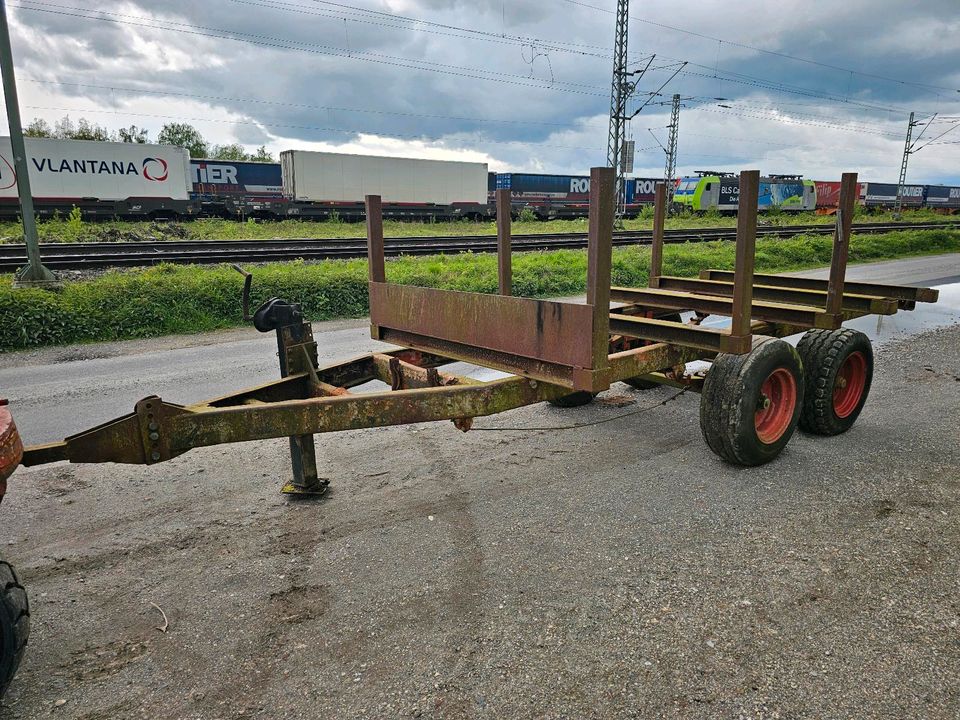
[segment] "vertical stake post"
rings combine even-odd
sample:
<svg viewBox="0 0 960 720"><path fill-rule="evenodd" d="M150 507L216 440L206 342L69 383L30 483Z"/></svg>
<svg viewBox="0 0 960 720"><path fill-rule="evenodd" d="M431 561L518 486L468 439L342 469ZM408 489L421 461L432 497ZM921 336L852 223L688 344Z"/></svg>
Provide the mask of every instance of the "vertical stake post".
<svg viewBox="0 0 960 720"><path fill-rule="evenodd" d="M751 335L752 296L755 254L756 223L758 208L759 170L749 170L740 172L739 183L739 195L734 285L732 303L732 323L730 332L732 336L742 337Z"/></svg>
<svg viewBox="0 0 960 720"><path fill-rule="evenodd" d="M507 296L512 295L512 268L511 245L511 216L512 208L511 191L507 189L496 189L497 242L498 276L499 294Z"/></svg>
<svg viewBox="0 0 960 720"><path fill-rule="evenodd" d="M659 288L659 278L662 274L662 258L664 239L664 226L666 214L666 200L667 190L665 184L658 183L655 189L654 216L651 249L651 260L648 286L652 288Z"/></svg>
<svg viewBox="0 0 960 720"><path fill-rule="evenodd" d="M365 207L368 253L368 278L370 282L386 282L385 273L384 243L383 234L381 197L376 195L367 195L365 199Z"/></svg>
<svg viewBox="0 0 960 720"><path fill-rule="evenodd" d="M15 275L15 285L24 286L55 283L56 279L52 272L42 265L39 247L32 195L30 185L28 164L22 130L6 6L5 0L0 0L0 69L10 132L11 147L14 158L14 170L21 210L21 215L28 260L28 264Z"/></svg>
<svg viewBox="0 0 960 720"><path fill-rule="evenodd" d="M857 173L843 173L841 181L840 195L836 220L825 311L838 316L841 312L842 306L843 290L855 201L857 193Z"/></svg>
<svg viewBox="0 0 960 720"><path fill-rule="evenodd" d="M608 367L610 295L612 257L612 241L616 180L615 170L611 168L595 168L591 169L591 182L588 242L587 303L593 307L592 331L593 369L595 373Z"/></svg>

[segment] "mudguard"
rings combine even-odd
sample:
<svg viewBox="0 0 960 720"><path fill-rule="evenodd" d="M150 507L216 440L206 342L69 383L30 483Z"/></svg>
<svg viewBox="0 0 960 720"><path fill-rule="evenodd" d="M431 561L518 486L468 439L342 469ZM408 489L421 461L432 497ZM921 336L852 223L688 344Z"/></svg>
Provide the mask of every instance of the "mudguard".
<svg viewBox="0 0 960 720"><path fill-rule="evenodd" d="M6 406L7 400L0 400L0 503L6 491L6 480L20 464L23 453L23 446L11 414Z"/></svg>

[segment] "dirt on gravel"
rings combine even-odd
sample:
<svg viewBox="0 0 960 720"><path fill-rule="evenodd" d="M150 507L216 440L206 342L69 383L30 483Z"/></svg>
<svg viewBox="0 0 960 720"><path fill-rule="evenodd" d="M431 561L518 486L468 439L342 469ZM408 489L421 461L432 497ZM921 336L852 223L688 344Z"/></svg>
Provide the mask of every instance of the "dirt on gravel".
<svg viewBox="0 0 960 720"><path fill-rule="evenodd" d="M0 710L1 718L121 719L334 718L957 718L960 708L960 325L882 346L870 399L857 424L845 435L827 439L798 433L775 463L746 470L725 465L708 450L700 435L695 394L658 406L674 390L635 391L619 383L591 406L566 411L544 404L477 421L477 427L548 426L592 422L648 406L653 410L599 425L568 431L459 432L448 422L318 437L322 473L333 481L323 501L294 502L276 492L288 472L285 440L203 449L153 467L63 465L17 470L0 513L0 551L17 566L32 598L33 632L26 660Z"/></svg>

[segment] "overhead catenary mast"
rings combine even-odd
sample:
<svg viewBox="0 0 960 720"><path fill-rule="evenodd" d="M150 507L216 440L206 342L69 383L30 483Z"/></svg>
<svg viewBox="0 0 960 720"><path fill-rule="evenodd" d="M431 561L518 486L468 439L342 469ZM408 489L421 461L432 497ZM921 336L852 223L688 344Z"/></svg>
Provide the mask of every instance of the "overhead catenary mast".
<svg viewBox="0 0 960 720"><path fill-rule="evenodd" d="M607 165L616 171L616 194L615 215L618 221L625 211L625 168L622 162L627 118L626 113L627 101L635 85L628 80L627 61L629 0L618 0L617 4L615 37L607 153Z"/></svg>
<svg viewBox="0 0 960 720"><path fill-rule="evenodd" d="M51 271L42 265L39 248L33 201L30 186L27 160L21 122L5 0L0 0L0 69L9 126L11 147L14 161L14 168L21 210L21 215L28 260L28 264L15 275L15 283L22 286L54 283L56 279Z"/></svg>
<svg viewBox="0 0 960 720"><path fill-rule="evenodd" d="M909 118L904 149L898 182L896 204L895 218L899 219L901 215L903 190L906 178L909 156L913 150L912 139L912 131L915 125L915 113L911 112Z"/></svg>
<svg viewBox="0 0 960 720"><path fill-rule="evenodd" d="M671 120L669 126L669 135L666 153L664 176L664 180L666 191L666 208L670 208L674 192L674 178L676 170L679 115L681 100L680 94L673 94Z"/></svg>

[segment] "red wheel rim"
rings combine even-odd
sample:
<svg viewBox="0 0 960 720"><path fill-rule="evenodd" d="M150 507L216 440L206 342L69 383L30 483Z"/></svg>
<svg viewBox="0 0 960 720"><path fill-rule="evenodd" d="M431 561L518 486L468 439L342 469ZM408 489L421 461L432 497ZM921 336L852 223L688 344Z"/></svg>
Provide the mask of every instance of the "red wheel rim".
<svg viewBox="0 0 960 720"><path fill-rule="evenodd" d="M836 376L833 393L833 405L834 413L840 418L845 418L855 411L861 401L866 383L867 371L867 360L862 352L856 351L847 356L840 368Z"/></svg>
<svg viewBox="0 0 960 720"><path fill-rule="evenodd" d="M766 444L772 444L781 438L790 426L797 403L797 385L793 374L785 368L777 368L766 378L761 386L755 417L755 428L759 440Z"/></svg>

